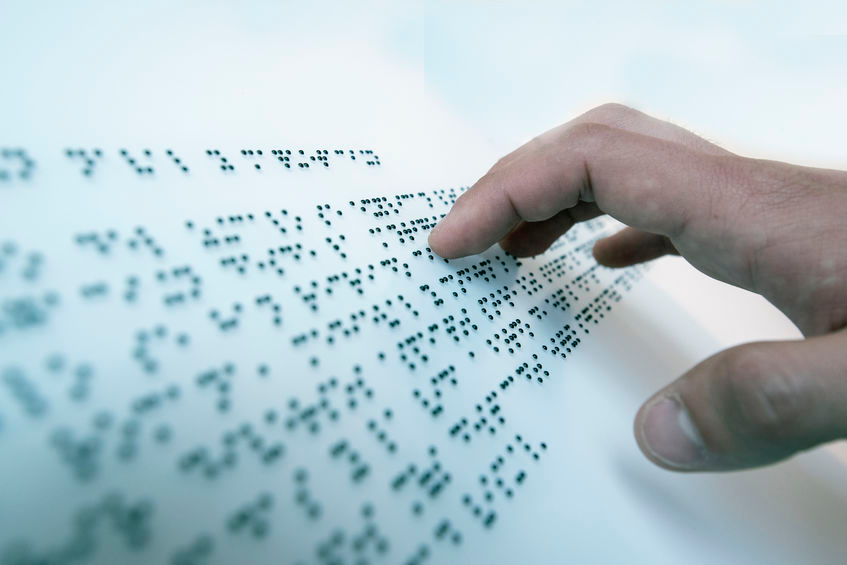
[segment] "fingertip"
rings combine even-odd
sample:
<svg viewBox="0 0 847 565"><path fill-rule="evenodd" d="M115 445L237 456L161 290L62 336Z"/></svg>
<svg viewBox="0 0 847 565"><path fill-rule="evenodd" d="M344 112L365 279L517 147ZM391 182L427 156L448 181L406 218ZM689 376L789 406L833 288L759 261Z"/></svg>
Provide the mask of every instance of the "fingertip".
<svg viewBox="0 0 847 565"><path fill-rule="evenodd" d="M463 257L478 252L468 247L468 242L450 226L448 221L449 215L439 222L431 231L428 237L428 246L434 253L443 258L448 259Z"/></svg>
<svg viewBox="0 0 847 565"><path fill-rule="evenodd" d="M593 249L593 254L598 263L612 268L625 267L653 260L668 254L679 254L673 244L666 236L642 231L631 228L626 228L615 234L598 240Z"/></svg>
<svg viewBox="0 0 847 565"><path fill-rule="evenodd" d="M604 257L603 253L602 244L607 238L603 238L596 241L592 249L592 254L594 258L597 262L602 264Z"/></svg>
<svg viewBox="0 0 847 565"><path fill-rule="evenodd" d="M440 221L430 232L427 239L427 243L429 248L435 253L440 256L442 256L442 247L440 238L438 234L440 230Z"/></svg>
<svg viewBox="0 0 847 565"><path fill-rule="evenodd" d="M601 265L612 268L627 266L631 263L624 262L616 250L614 244L610 241L611 237L607 237L596 241L592 251L594 259Z"/></svg>
<svg viewBox="0 0 847 565"><path fill-rule="evenodd" d="M435 253L441 257L446 258L453 258L459 256L456 252L456 248L457 238L451 236L449 228L445 231L445 225L449 218L449 214L440 220L430 232L427 240L429 248Z"/></svg>
<svg viewBox="0 0 847 565"><path fill-rule="evenodd" d="M544 252L547 247L540 248L538 244L521 237L512 237L511 234L499 242L500 247L506 252L515 257L520 258L531 257Z"/></svg>

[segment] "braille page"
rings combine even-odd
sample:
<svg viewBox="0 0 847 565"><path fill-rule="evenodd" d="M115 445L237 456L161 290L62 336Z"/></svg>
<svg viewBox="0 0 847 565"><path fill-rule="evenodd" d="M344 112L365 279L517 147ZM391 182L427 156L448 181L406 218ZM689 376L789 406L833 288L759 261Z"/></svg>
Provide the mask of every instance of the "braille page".
<svg viewBox="0 0 847 565"><path fill-rule="evenodd" d="M655 468L638 453L631 431L633 412L652 391L698 360L693 353L715 345L713 339L650 279L650 266L611 271L594 263L592 243L618 228L603 218L578 225L539 257L517 260L495 246L478 256L446 261L427 248L427 233L493 157L440 103L422 94L418 76L380 50L328 39L317 53L304 54L298 41L264 28L256 17L235 24L222 16L198 33L240 81L220 81L188 55L177 31L130 51L131 73L120 63L96 59L100 44L71 33L76 49L93 54L72 65L48 49L14 59L11 69L33 68L26 91L3 95L0 184L0 564L153 563L194 564L265 563L833 562L846 549L840 534L845 514L839 493L797 464L729 476L680 476ZM110 11L91 37L100 39L167 13L178 23L191 21L192 12L162 8L152 16ZM248 65L276 65L272 46L301 81L269 79ZM173 86L175 110L158 93L147 108L144 100L176 75L194 79ZM32 113L41 98L65 80L62 104ZM366 74L366 88L352 80L347 94L325 77ZM95 80L81 84L67 76L67 68ZM219 51L213 41L225 30L233 35ZM222 103L245 99L260 112ZM37 17L20 8L24 22Z"/></svg>

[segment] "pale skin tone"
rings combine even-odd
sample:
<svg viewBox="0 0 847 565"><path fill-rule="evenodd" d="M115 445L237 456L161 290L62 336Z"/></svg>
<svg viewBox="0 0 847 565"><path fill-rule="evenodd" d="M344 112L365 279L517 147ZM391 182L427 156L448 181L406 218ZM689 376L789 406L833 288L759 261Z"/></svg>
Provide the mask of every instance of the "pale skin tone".
<svg viewBox="0 0 847 565"><path fill-rule="evenodd" d="M457 201L452 209L428 237L432 250L451 259L481 252L496 242L515 256L537 255L576 223L607 213L630 227L595 244L594 255L603 266L622 267L654 259L667 254L679 254L707 275L763 295L799 327L806 339L792 341L751 343L728 349L705 360L647 400L635 417L635 437L644 454L653 462L668 469L684 471L734 470L770 464L825 442L847 438L847 172L804 167L737 156L681 128L620 105L608 103L535 138L502 159Z"/></svg>

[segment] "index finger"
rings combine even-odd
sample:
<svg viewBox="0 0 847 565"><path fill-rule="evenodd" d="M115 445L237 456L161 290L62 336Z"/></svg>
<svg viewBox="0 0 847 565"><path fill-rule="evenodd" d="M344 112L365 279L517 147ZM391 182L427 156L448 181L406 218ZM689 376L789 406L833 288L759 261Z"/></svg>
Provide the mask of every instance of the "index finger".
<svg viewBox="0 0 847 565"><path fill-rule="evenodd" d="M535 222L545 220L584 201L596 203L600 210L635 228L674 237L702 210L711 210L721 181L724 157L695 150L678 143L593 123L580 123L554 129L520 148L497 164L471 188L459 197L449 213L430 233L429 246L437 253L447 259L481 252L504 237L521 221Z"/></svg>

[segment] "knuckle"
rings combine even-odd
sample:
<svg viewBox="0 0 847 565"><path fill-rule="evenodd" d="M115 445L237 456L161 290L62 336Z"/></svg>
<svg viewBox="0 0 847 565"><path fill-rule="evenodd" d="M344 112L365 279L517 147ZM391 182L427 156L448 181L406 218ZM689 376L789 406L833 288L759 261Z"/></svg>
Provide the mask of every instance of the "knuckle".
<svg viewBox="0 0 847 565"><path fill-rule="evenodd" d="M540 134L533 137L527 142L526 142L522 148L528 153L531 153L536 151L541 147L545 146L549 142L548 138L544 134Z"/></svg>
<svg viewBox="0 0 847 565"><path fill-rule="evenodd" d="M489 170L486 174L490 174L490 171L500 167L504 166L508 159L506 158L509 156L504 156L500 158L499 158ZM484 176L481 178L484 178L485 174Z"/></svg>
<svg viewBox="0 0 847 565"><path fill-rule="evenodd" d="M608 148L614 144L615 137L620 135L620 131L610 126L595 122L585 122L574 125L566 131L561 132L560 137L556 141L557 146L565 148L572 157L587 163L595 156L603 154Z"/></svg>
<svg viewBox="0 0 847 565"><path fill-rule="evenodd" d="M491 172L503 167L514 158L515 151L505 155L498 159L495 163L489 170L487 174L491 174Z"/></svg>
<svg viewBox="0 0 847 565"><path fill-rule="evenodd" d="M613 121L619 121L619 120L634 116L637 112L633 109L620 103L612 102L605 103L588 112L589 114L593 114L600 119L609 119Z"/></svg>
<svg viewBox="0 0 847 565"><path fill-rule="evenodd" d="M606 137L612 132L613 128L604 124L597 122L591 121L589 122L583 122L576 124L563 134L572 137L577 138L581 143L585 143L591 140L600 140Z"/></svg>
<svg viewBox="0 0 847 565"><path fill-rule="evenodd" d="M753 347L748 346L731 350L722 357L721 371L729 396L729 405L732 411L729 415L734 421L738 431L742 436L756 441L768 443L777 443L786 439L802 411L800 404L801 393L799 380L782 368L771 354L768 347L757 346Z"/></svg>
<svg viewBox="0 0 847 565"><path fill-rule="evenodd" d="M469 191L464 192L459 196L459 200L473 190L475 192L483 189L480 187L486 187L497 182L500 177L502 177L504 168L503 163L502 163L505 157L483 174L474 184Z"/></svg>

